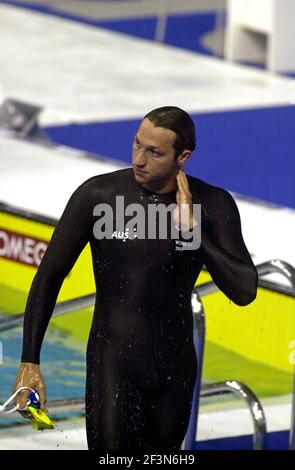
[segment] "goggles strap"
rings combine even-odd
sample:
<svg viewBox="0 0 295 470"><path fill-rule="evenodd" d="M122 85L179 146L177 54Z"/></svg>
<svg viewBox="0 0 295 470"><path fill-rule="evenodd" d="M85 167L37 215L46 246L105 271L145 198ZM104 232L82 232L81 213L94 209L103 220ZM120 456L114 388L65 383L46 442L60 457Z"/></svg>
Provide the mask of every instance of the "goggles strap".
<svg viewBox="0 0 295 470"><path fill-rule="evenodd" d="M9 414L18 410L26 410L28 405L30 404L30 400L28 400L26 405L24 408L20 408L18 404L16 405L12 408L8 410L5 410L5 409L12 400L17 396L19 392L26 389L27 390L29 390L33 392L34 390L29 387L24 386L22 387L21 387L14 392L3 405L0 405L0 412L4 414Z"/></svg>

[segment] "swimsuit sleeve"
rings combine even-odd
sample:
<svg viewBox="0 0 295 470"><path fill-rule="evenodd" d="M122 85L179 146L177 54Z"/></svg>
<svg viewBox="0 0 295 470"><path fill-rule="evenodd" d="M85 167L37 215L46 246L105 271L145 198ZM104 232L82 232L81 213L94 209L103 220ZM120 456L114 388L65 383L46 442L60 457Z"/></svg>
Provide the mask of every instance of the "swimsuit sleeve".
<svg viewBox="0 0 295 470"><path fill-rule="evenodd" d="M42 259L37 272L33 280L28 297L25 310L22 362L40 363L40 352L43 339L56 302L57 297L65 277L69 273L78 257L88 241L91 228L91 217L89 199L89 189L87 181L77 188L70 198L60 219L55 229L47 249Z"/></svg>
<svg viewBox="0 0 295 470"><path fill-rule="evenodd" d="M250 303L256 298L258 277L257 272L250 255L245 245L242 234L240 216L237 206L232 196L226 190L218 189L211 198L211 208L210 213L211 231L202 233L201 249L204 261L215 283L225 295L235 303L242 306Z"/></svg>

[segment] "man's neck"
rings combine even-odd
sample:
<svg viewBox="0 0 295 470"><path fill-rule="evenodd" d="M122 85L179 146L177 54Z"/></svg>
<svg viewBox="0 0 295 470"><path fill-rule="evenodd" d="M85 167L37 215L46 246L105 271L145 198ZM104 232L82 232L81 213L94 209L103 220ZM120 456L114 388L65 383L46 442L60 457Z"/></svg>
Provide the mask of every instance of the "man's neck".
<svg viewBox="0 0 295 470"><path fill-rule="evenodd" d="M165 181L151 181L150 183L146 184L142 184L143 187L149 191L153 192L154 193L162 194L171 192L177 189L177 185L176 174L174 178L170 178L169 181L163 182Z"/></svg>

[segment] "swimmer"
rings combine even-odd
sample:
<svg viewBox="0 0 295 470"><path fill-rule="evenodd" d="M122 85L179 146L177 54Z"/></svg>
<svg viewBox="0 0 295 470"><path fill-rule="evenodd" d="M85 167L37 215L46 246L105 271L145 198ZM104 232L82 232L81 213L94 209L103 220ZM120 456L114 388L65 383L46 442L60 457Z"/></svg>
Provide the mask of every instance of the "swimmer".
<svg viewBox="0 0 295 470"><path fill-rule="evenodd" d="M257 272L242 237L239 211L233 198L227 191L185 173L184 166L195 150L195 128L191 117L178 107L162 107L149 112L142 121L134 137L132 152L132 167L93 177L82 183L72 194L58 223L31 286L25 310L23 348L20 369L15 382L15 389L25 386L38 390L43 406L46 400L45 383L40 371L40 349L63 281L72 268L85 245L90 242L97 295L87 349L86 426L89 449L99 451L116 450L173 451L179 450L187 430L197 372L197 361L193 339L193 321L191 305L191 293L204 264L221 291L236 304L244 307L255 299L257 288ZM135 204L143 208L147 224L149 206L174 204L173 219L183 234L201 226L201 245L194 249L184 249L185 243L170 236L155 239L133 236L123 227L123 235L115 231L111 237L98 237L95 229L100 226L97 205L106 204L114 210L118 196L123 196L126 205ZM198 221L193 209L194 204L202 204ZM26 391L19 399L22 406L26 401Z"/></svg>

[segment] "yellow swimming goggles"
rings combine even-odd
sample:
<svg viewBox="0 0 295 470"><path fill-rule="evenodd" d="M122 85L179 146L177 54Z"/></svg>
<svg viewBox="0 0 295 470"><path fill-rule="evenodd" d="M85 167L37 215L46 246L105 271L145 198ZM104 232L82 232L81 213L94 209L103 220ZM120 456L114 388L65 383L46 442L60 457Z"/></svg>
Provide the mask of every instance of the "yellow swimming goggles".
<svg viewBox="0 0 295 470"><path fill-rule="evenodd" d="M40 409L40 401L38 393L33 389L29 387L21 387L2 405L0 405L0 411L4 414L9 414L13 412L18 411L22 416L31 420L32 427L37 430L54 429L54 425L51 419L47 415L47 409ZM26 406L20 409L18 404L12 408L6 409L10 402L16 397L18 393L25 389L30 390L30 392Z"/></svg>

